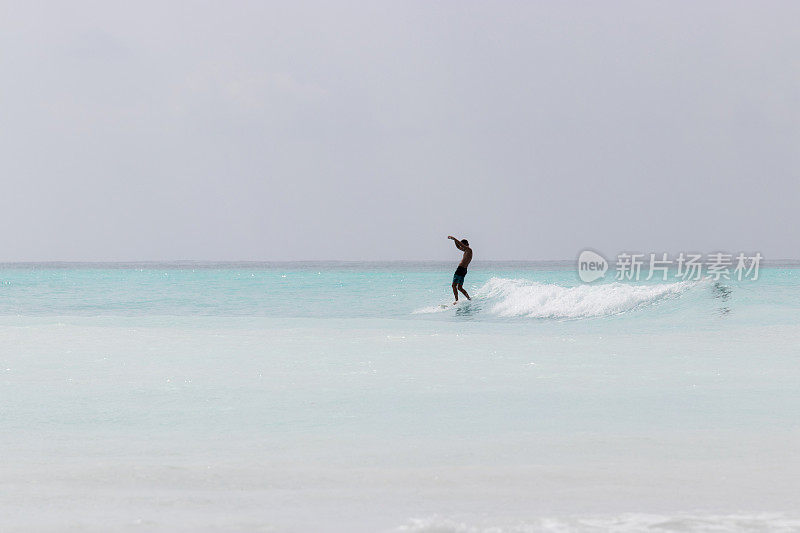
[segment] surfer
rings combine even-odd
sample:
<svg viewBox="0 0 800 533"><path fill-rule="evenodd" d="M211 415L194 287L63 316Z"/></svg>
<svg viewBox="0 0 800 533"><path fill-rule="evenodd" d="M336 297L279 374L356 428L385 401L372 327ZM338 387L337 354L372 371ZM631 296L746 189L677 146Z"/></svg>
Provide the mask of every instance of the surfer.
<svg viewBox="0 0 800 533"><path fill-rule="evenodd" d="M473 253L466 238L459 240L452 236L448 236L448 239L452 239L456 247L460 250L464 252L463 256L454 274L452 284L452 288L455 298L454 305L458 303L458 293L459 291L465 295L468 300L471 300L470 296L462 287L467 271L467 267L472 259Z"/></svg>

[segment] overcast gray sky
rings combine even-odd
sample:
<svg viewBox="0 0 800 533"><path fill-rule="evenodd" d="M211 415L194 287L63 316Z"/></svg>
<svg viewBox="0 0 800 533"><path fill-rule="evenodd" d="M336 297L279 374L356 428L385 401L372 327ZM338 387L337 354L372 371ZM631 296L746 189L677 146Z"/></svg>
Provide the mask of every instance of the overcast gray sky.
<svg viewBox="0 0 800 533"><path fill-rule="evenodd" d="M586 246L611 254L621 251L761 251L768 258L798 258L800 184L800 2L487 2L160 2L0 2L0 260L141 260L444 259L456 256L447 234L469 238L479 259L569 259Z"/></svg>

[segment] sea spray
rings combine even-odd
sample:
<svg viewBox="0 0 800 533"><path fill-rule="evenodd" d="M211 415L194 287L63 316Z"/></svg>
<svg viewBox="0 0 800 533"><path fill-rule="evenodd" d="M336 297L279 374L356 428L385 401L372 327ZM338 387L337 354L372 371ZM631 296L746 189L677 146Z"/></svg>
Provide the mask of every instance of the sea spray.
<svg viewBox="0 0 800 533"><path fill-rule="evenodd" d="M489 314L505 317L556 318L582 318L606 316L622 313L650 305L665 299L679 296L699 284L689 281L651 285L634 285L616 282L600 285L581 285L570 287L518 279L511 279L492 277L475 294L476 299L487 305ZM428 313L439 312L446 309L440 306L420 308L413 313Z"/></svg>

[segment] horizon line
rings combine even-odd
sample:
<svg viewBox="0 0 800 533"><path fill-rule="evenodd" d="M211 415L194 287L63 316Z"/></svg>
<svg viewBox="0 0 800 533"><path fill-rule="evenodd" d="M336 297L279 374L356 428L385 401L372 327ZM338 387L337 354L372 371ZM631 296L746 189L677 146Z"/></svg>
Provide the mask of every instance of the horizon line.
<svg viewBox="0 0 800 533"><path fill-rule="evenodd" d="M172 259L156 260L149 259L145 260L29 260L7 261L0 260L0 266L25 265L146 265L173 264L193 264L197 265L208 264L257 264L342 263L354 264L361 263L450 263L458 260L452 259L283 259L279 260L245 259L220 259L216 260L202 259ZM477 259L472 263L564 263L577 261L577 257L565 259ZM779 263L800 263L800 258L780 258L770 259L764 258L761 263L765 265ZM608 263L614 263L613 259Z"/></svg>

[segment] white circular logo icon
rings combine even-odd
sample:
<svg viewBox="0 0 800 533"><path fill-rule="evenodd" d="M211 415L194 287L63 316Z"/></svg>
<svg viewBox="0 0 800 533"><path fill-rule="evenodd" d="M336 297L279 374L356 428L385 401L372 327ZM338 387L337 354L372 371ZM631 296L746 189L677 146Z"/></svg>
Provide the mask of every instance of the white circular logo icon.
<svg viewBox="0 0 800 533"><path fill-rule="evenodd" d="M578 274L581 280L586 283L590 283L603 277L608 269L608 263L604 257L597 253L591 250L585 250L580 253L578 260Z"/></svg>

